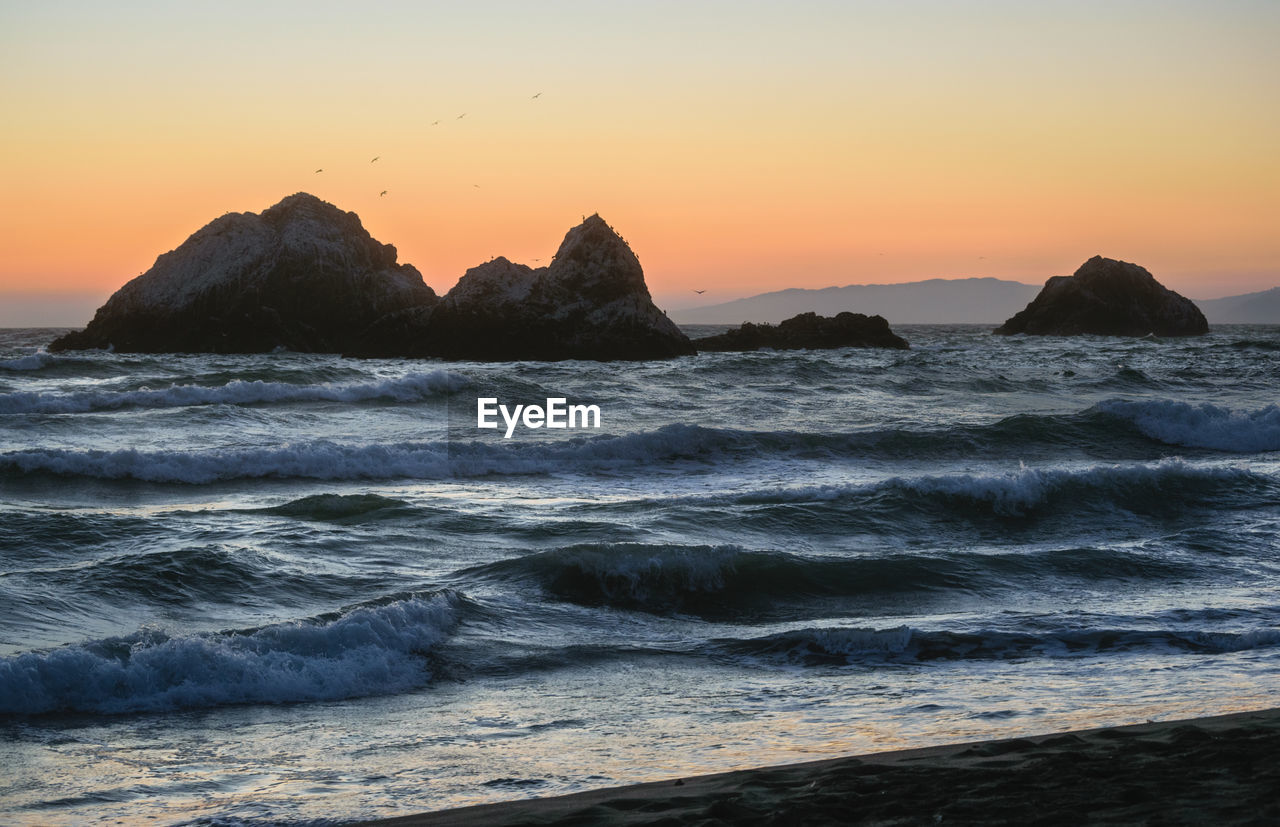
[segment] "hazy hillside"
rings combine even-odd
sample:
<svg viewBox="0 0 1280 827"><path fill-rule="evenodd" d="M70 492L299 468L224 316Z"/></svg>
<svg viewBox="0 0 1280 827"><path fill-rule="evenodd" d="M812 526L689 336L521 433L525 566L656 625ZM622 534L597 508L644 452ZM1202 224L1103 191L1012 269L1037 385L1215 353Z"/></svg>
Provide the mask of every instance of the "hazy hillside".
<svg viewBox="0 0 1280 827"><path fill-rule="evenodd" d="M746 321L775 323L800 313L812 311L825 315L848 311L882 315L892 324L972 323L998 325L1025 307L1040 291L1042 284L1030 284L993 278L965 278L961 279L936 279L898 284L854 285L816 289L795 288L766 293L719 304L669 311L670 317L679 324L738 324ZM1250 323L1280 323L1280 286L1270 290L1209 300L1194 300L1211 324Z"/></svg>
<svg viewBox="0 0 1280 827"><path fill-rule="evenodd" d="M1205 315L1210 324L1246 323L1259 324L1280 324L1280 286L1269 290L1209 300L1195 300L1197 304Z"/></svg>
<svg viewBox="0 0 1280 827"><path fill-rule="evenodd" d="M977 323L997 325L1026 306L1038 293L1042 285L990 278L966 278L962 279L936 279L898 284L852 285L819 289L792 288L714 305L670 311L671 318L679 323L736 324L746 321L775 323L800 313L812 311L825 315L848 311L884 316L891 324L922 323Z"/></svg>

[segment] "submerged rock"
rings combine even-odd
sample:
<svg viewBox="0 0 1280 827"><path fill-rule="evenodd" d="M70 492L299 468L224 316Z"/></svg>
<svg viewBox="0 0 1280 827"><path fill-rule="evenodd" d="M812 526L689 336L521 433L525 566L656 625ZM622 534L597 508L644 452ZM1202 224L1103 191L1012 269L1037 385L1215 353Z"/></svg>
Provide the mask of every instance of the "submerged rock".
<svg viewBox="0 0 1280 827"><path fill-rule="evenodd" d="M686 335L652 302L640 263L625 241L596 214L568 232L549 266L535 270L500 257L469 270L432 312L421 352L452 359L501 360L636 360L666 358L695 353Z"/></svg>
<svg viewBox="0 0 1280 827"><path fill-rule="evenodd" d="M825 317L809 312L795 316L776 325L745 323L737 329L713 336L694 340L693 344L699 351L748 351L762 348L783 349L826 349L846 347L871 347L905 349L909 347L908 342L892 332L886 320L880 316L868 316L858 313L842 312L833 317Z"/></svg>
<svg viewBox="0 0 1280 827"><path fill-rule="evenodd" d="M1023 310L1013 316L993 332L1004 335L1023 333L1037 335L1077 335L1144 336L1150 334L1163 337L1200 335L1208 332L1208 324L1203 314L1192 301L1163 286L1144 267L1095 255L1079 268L1074 275L1050 278L1036 298Z"/></svg>
<svg viewBox="0 0 1280 827"><path fill-rule="evenodd" d="M368 343L368 329L390 314L427 310L439 300L414 267L396 263L396 249L373 239L356 216L308 194L298 192L261 213L230 213L209 223L174 250L159 257L151 269L127 283L104 304L84 331L70 333L52 342L50 350L109 348L124 352L200 352L233 353L264 352L279 348L309 352L342 352Z"/></svg>

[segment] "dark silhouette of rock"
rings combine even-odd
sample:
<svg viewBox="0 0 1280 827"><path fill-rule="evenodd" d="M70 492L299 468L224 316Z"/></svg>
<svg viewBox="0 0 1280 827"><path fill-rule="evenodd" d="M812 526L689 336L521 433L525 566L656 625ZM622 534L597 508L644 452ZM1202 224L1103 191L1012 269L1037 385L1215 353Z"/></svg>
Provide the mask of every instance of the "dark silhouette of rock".
<svg viewBox="0 0 1280 827"><path fill-rule="evenodd" d="M908 342L893 333L883 317L842 311L833 317L825 317L809 312L797 315L776 325L745 323L737 329L713 336L694 340L693 344L699 351L748 351L762 348L785 349L826 349L848 347L870 347L904 349L909 347Z"/></svg>
<svg viewBox="0 0 1280 827"><path fill-rule="evenodd" d="M437 357L474 360L653 359L694 353L688 338L652 303L639 262L625 242L597 215L569 232L550 266L536 270L499 258L470 270L441 301L411 265L397 265L395 248L372 240L355 215L301 192L258 214L229 214L210 223L173 251L160 256L149 271L127 283L103 305L85 330L68 334L52 342L50 350L109 348L124 352L264 352L281 349L372 357Z"/></svg>
<svg viewBox="0 0 1280 827"><path fill-rule="evenodd" d="M1144 336L1150 334L1162 337L1201 335L1208 332L1207 320L1193 302L1158 283L1146 269L1135 264L1094 256L1079 268L1073 276L1050 277L1038 296L1027 306L994 331L998 334L1077 335Z"/></svg>
<svg viewBox="0 0 1280 827"><path fill-rule="evenodd" d="M100 309L84 331L70 333L52 342L50 350L109 348L126 352L267 352L278 348L309 352L341 352L368 344L379 320L400 313L421 313L439 300L414 267L397 263L395 247L377 242L364 229L358 217L304 192L288 197L262 213L227 214L203 227L176 249L159 257L151 269L124 285Z"/></svg>
<svg viewBox="0 0 1280 827"><path fill-rule="evenodd" d="M535 270L500 257L469 270L432 311L420 352L452 359L501 360L636 360L666 358L695 353L692 345L682 331L651 301L640 263L627 244L596 214L569 231L549 266Z"/></svg>

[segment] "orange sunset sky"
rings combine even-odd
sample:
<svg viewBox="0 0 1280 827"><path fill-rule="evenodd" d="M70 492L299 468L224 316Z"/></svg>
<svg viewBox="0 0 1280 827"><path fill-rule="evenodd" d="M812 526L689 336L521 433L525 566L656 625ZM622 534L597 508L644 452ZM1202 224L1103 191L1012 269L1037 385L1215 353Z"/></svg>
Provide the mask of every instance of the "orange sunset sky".
<svg viewBox="0 0 1280 827"><path fill-rule="evenodd" d="M787 287L989 275L1029 282L1071 272L1093 253L1139 262L1172 288L1201 299L1280 285L1280 2L1162 2L796 2L141 3L5 2L0 6L0 182L0 296L41 291L106 295L224 211L260 211L292 192L308 191L358 214L374 237L391 244L441 293L468 268L496 255L545 264L567 229L597 210L630 241L660 304L677 308Z"/></svg>

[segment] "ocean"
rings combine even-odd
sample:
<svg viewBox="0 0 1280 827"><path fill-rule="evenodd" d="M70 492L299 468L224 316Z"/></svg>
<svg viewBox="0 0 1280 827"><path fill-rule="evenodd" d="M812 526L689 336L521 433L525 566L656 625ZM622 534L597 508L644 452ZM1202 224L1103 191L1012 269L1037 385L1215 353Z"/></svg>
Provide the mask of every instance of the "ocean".
<svg viewBox="0 0 1280 827"><path fill-rule="evenodd" d="M0 330L0 820L8 824L324 824L885 749L1273 707L1280 684L1280 326L1221 326L1195 339L999 337L978 326L899 326L912 349L718 353L647 363L485 363L349 359L327 355L148 355L43 352L56 330ZM600 408L600 428L477 429L476 398L537 405L553 398Z"/></svg>

